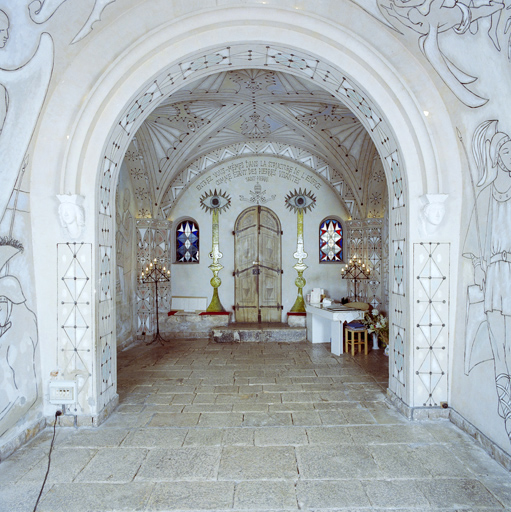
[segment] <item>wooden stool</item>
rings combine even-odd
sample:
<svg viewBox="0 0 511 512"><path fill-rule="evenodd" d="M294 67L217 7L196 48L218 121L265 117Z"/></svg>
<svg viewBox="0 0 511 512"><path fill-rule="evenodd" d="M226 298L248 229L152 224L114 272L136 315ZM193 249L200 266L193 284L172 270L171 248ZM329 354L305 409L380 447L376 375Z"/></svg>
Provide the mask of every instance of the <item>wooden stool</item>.
<svg viewBox="0 0 511 512"><path fill-rule="evenodd" d="M366 328L362 326L358 322L354 325L346 324L344 328L345 352L348 352L351 345L351 355L354 357L357 345L359 348L359 352L364 346L364 354L367 355L369 350L368 333Z"/></svg>

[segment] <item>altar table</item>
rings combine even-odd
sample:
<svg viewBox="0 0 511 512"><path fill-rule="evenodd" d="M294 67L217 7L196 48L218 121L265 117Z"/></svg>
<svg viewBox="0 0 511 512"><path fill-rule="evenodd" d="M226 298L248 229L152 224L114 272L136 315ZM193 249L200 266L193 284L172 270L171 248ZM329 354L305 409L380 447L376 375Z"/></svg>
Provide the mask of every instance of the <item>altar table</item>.
<svg viewBox="0 0 511 512"><path fill-rule="evenodd" d="M363 319L365 311L356 309L337 304L326 306L311 303L306 305L307 340L313 343L331 343L331 352L336 355L341 355L343 352L343 323L355 320Z"/></svg>

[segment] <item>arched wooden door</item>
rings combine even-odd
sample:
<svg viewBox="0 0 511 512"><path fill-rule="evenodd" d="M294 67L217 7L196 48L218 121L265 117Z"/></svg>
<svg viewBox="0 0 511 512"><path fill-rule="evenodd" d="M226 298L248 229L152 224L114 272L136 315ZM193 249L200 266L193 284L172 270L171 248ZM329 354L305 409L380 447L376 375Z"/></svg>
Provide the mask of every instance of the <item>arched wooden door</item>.
<svg viewBox="0 0 511 512"><path fill-rule="evenodd" d="M282 301L281 282L281 227L280 222L276 214L268 208L261 206L253 206L243 211L238 217L235 224L235 313L237 322L281 322Z"/></svg>

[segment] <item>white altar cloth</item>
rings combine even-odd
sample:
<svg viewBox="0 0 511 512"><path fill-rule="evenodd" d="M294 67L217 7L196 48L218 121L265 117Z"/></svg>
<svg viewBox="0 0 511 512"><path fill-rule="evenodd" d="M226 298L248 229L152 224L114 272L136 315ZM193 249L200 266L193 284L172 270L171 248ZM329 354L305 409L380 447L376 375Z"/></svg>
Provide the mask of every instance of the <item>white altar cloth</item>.
<svg viewBox="0 0 511 512"><path fill-rule="evenodd" d="M343 323L364 318L364 311L348 307L338 304L333 304L329 306L324 306L321 304L315 304L311 303L306 305L307 340L313 343L331 343L331 352L336 355L341 355L343 352Z"/></svg>

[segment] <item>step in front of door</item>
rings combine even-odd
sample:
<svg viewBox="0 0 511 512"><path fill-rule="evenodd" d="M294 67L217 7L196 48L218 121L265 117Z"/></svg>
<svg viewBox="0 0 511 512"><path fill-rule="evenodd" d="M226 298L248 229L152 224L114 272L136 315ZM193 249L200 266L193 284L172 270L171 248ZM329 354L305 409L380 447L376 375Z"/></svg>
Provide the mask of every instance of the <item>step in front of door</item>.
<svg viewBox="0 0 511 512"><path fill-rule="evenodd" d="M306 328L292 328L278 329L266 328L262 329L252 328L228 328L226 329L213 329L212 334L213 342L282 342L286 343L306 341Z"/></svg>

